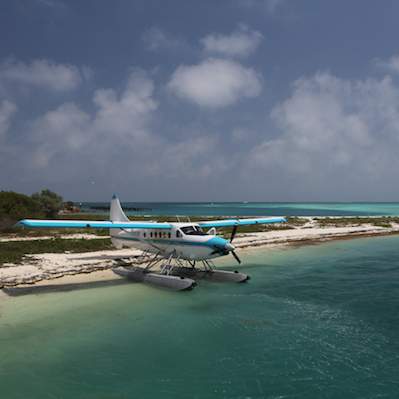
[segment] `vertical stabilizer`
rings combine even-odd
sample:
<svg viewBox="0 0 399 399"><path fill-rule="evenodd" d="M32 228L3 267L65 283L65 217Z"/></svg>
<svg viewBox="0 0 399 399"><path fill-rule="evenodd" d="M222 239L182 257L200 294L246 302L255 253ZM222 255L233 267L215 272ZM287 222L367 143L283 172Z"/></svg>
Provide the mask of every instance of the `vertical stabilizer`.
<svg viewBox="0 0 399 399"><path fill-rule="evenodd" d="M110 209L110 221L117 222L115 221L122 222L129 221L128 217L127 217L123 211L119 200L116 195L113 195L111 202Z"/></svg>
<svg viewBox="0 0 399 399"><path fill-rule="evenodd" d="M115 222L122 222L129 221L129 220L123 211L119 200L115 194L114 194L111 201L110 208L110 221ZM120 241L116 239L116 238L122 230L120 229L110 229L110 232L111 240L114 246L119 249L123 246Z"/></svg>

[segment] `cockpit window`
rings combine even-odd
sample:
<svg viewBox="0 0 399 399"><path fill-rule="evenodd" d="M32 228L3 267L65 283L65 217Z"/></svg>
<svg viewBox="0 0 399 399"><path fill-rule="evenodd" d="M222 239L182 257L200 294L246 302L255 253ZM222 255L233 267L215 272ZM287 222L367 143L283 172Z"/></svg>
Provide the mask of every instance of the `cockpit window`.
<svg viewBox="0 0 399 399"><path fill-rule="evenodd" d="M181 228L182 232L186 235L197 235L201 236L206 235L206 232L205 234L200 226L187 226Z"/></svg>

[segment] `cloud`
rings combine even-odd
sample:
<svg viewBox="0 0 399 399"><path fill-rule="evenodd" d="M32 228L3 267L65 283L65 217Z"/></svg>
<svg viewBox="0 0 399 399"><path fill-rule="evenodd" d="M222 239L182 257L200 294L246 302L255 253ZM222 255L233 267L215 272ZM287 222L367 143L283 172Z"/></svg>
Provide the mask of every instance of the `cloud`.
<svg viewBox="0 0 399 399"><path fill-rule="evenodd" d="M152 51L163 50L176 50L180 48L183 48L187 46L184 40L176 37L156 27L152 27L144 32L142 36L142 40L148 50Z"/></svg>
<svg viewBox="0 0 399 399"><path fill-rule="evenodd" d="M17 109L16 105L10 101L4 100L0 103L0 141L4 138L9 128L11 121L12 116L14 115Z"/></svg>
<svg viewBox="0 0 399 399"><path fill-rule="evenodd" d="M86 68L79 69L78 67L66 64L58 64L46 59L33 60L29 63L25 63L13 60L6 61L0 64L0 84L4 85L8 83L47 89L59 92L68 91L75 89L80 85L82 81L90 75L90 70Z"/></svg>
<svg viewBox="0 0 399 399"><path fill-rule="evenodd" d="M188 100L202 107L215 108L223 107L234 104L241 99L255 97L260 94L262 87L262 81L261 77L254 69L243 66L239 63L229 60L210 58L196 65L183 65L178 67L173 74L168 84L168 88L176 95L181 98Z"/></svg>
<svg viewBox="0 0 399 399"><path fill-rule="evenodd" d="M87 110L73 102L66 102L51 110L47 111L30 121L23 121L23 132L16 131L15 137L20 137L17 141L0 147L0 178L4 184L16 188L21 184L27 191L31 186L33 191L39 186L48 186L62 193L68 188L69 199L75 191L80 196L92 196L94 192L106 195L116 191L122 195L126 192L132 193L132 187L137 186L137 196L142 195L141 190L142 186L159 196L161 186L166 189L164 197L174 198L174 191L166 188L190 183L195 178L198 184L203 183L209 185L217 172L226 170L228 164L218 152L220 147L219 137L203 131L196 131L185 126L185 135L181 140L165 135L164 129L156 131L154 127L158 105L154 95L154 82L143 70L133 70L123 88L119 90L100 88L93 93L92 101ZM198 193L202 191L198 185Z"/></svg>
<svg viewBox="0 0 399 399"><path fill-rule="evenodd" d="M399 73L399 55L394 55L387 60L377 59L374 62L376 66L386 70L390 72Z"/></svg>
<svg viewBox="0 0 399 399"><path fill-rule="evenodd" d="M93 102L96 108L94 113L90 114L82 110L75 103L65 103L54 110L46 112L33 123L32 130L36 150L34 158L34 164L39 167L46 167L54 159L60 156L60 153L77 152L82 156L86 153L93 155L93 148L101 156L108 158L104 153L113 153L115 148L122 148L124 152L128 149L137 151L139 146L150 140L151 135L146 126L151 113L156 109L157 105L152 96L153 92L153 83L142 71L134 71L130 75L124 90L119 94L112 89L97 89L93 96Z"/></svg>
<svg viewBox="0 0 399 399"><path fill-rule="evenodd" d="M210 34L200 40L206 52L219 54L231 57L246 57L255 52L264 37L260 32L248 29L245 25L241 25L237 30L228 35L216 34Z"/></svg>
<svg viewBox="0 0 399 399"><path fill-rule="evenodd" d="M364 189L376 190L378 186L385 185L389 178L396 179L396 172L399 166L399 160L397 156L399 149L399 89L388 76L380 80L370 79L356 81L341 79L328 73L318 73L310 78L302 78L295 82L292 95L273 109L271 116L279 134L274 139L266 139L252 151L251 157L253 165L263 171L272 171L279 176L280 181L290 182L295 186L307 187L311 192L322 192L327 193L345 183L352 192L358 184ZM334 192L336 198L343 198L346 194Z"/></svg>
<svg viewBox="0 0 399 399"><path fill-rule="evenodd" d="M146 128L149 119L149 115L157 109L157 102L153 99L154 84L143 71L137 71L132 72L128 80L126 87L118 99L117 93L111 89L101 89L96 91L94 95L94 102L98 108L94 121L94 127L96 131L101 133L106 136L111 134L115 138L134 139L136 140L144 138L149 135Z"/></svg>

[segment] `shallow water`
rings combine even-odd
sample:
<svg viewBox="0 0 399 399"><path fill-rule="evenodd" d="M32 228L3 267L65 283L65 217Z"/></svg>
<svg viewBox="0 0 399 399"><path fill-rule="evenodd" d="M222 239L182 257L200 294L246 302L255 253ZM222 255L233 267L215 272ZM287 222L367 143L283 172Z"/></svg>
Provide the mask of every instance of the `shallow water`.
<svg viewBox="0 0 399 399"><path fill-rule="evenodd" d="M0 310L0 390L5 398L309 398L354 398L399 397L399 237L387 237L332 242L324 244L280 250L241 251L241 256L245 261L242 268L253 277L248 284L219 284L202 282L191 292L173 293L141 285L130 284L57 293L23 296L2 300ZM231 259L224 259L219 265L236 268Z"/></svg>

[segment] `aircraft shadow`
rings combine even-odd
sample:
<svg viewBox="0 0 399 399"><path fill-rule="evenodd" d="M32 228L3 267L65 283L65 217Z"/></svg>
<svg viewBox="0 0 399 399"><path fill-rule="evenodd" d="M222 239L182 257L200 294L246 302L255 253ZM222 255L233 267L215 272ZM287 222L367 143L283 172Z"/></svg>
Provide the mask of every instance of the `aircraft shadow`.
<svg viewBox="0 0 399 399"><path fill-rule="evenodd" d="M130 256L107 255L100 255L92 256L94 255L90 255L88 256L80 256L82 257L73 256L74 260L110 260L129 259L135 259L139 257L138 255Z"/></svg>
<svg viewBox="0 0 399 399"><path fill-rule="evenodd" d="M2 291L9 296L16 297L14 296L19 296L35 294L42 294L58 292L65 292L77 290L86 289L105 287L116 286L132 283L128 280L124 279L110 279L107 280L88 282L71 283L63 284L34 285L27 287L3 287Z"/></svg>

